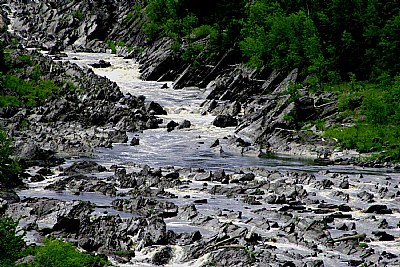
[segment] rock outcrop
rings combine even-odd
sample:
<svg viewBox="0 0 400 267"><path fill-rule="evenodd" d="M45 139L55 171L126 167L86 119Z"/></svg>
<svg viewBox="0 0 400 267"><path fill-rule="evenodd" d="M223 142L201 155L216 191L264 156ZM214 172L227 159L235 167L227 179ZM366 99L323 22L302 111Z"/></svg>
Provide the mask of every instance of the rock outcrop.
<svg viewBox="0 0 400 267"><path fill-rule="evenodd" d="M65 156L89 154L94 147L111 147L113 143L126 143L128 139L126 131L131 132L146 129L150 127L157 127L159 121L154 115L150 115L151 110L147 108L144 102L145 98L128 95L124 96L117 85L106 78L95 75L91 69L84 70L76 65L68 62L57 62L34 51L15 50L11 56L12 61L17 62L21 56L28 55L34 61L32 65L39 66L43 80L52 80L60 89L56 96L51 97L35 108L7 108L0 110L1 118L0 122L6 130L10 132L15 139L16 151L19 156L36 162L49 160L53 153L45 151L53 151ZM26 66L27 71L21 74L27 76L22 78L29 79L29 69L34 67ZM154 103L152 104L162 110L161 106ZM33 147L40 147L40 151Z"/></svg>
<svg viewBox="0 0 400 267"><path fill-rule="evenodd" d="M24 37L28 37L23 44L29 47L40 47L46 50L60 50L71 49L79 51L104 52L109 47L105 42L110 39L116 46L118 42L125 42L117 49L120 54L128 55L130 53L126 48L145 44L145 38L141 30L144 20L143 20L141 8L135 9L136 5L143 5L142 1L138 0L126 0L120 1L110 0L92 1L88 0L82 1L70 1L68 0L56 1L45 0L47 1L32 1L21 3L18 1L9 1L15 9L13 28L17 31Z"/></svg>

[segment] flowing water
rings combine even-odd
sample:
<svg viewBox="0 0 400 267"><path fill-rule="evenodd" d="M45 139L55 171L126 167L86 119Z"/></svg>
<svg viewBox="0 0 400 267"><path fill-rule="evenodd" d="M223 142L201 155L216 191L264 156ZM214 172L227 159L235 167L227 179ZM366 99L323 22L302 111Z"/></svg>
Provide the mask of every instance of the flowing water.
<svg viewBox="0 0 400 267"><path fill-rule="evenodd" d="M84 68L88 68L90 63L95 63L102 59L111 62L112 67L93 70L99 75L104 76L117 83L124 94L144 95L147 102L154 101L162 105L169 114L161 117L164 121L162 128L136 133L129 133L129 137L140 137L140 146L130 146L126 144L114 144L112 149L97 149L91 159L107 167L117 164L133 171L146 164L153 167L199 168L207 170L224 169L227 173L232 173L239 168L248 167L261 167L266 169L283 171L288 170L312 172L320 179L324 178L319 171L329 171L348 175L353 182L358 182L358 175L363 174L362 188L368 190L368 186L372 187L387 180L400 185L400 174L390 169L375 169L350 166L317 166L301 160L283 158L269 159L261 159L255 156L243 156L239 152L230 150L225 138L235 135L234 128L217 128L211 125L215 116L202 114L201 104L207 95L207 89L190 88L179 90L172 89L172 82L167 83L168 89L161 89L165 83L142 81L140 77L139 66L135 61L108 54L68 53L68 58L64 59L75 63ZM234 212L241 212L241 219L231 219L239 226L252 227L245 221L258 215L251 212L251 207L239 201L222 196L212 195L203 190L204 183L193 181L189 188L176 188L168 190L180 197L171 201L178 205L191 204L196 199L208 199L208 205L195 205L200 213L214 215L217 209ZM29 184L27 189L18 192L20 197L46 197L68 201L75 200L90 201L96 205L95 214L117 214L122 217L131 217L135 215L113 210L110 203L117 198L95 193L86 193L74 194L68 191L56 192L42 189L48 184L59 179L57 170L53 177L42 182ZM186 221L171 218L165 220L168 228L176 232L192 232L198 229L205 237L215 234L211 229L195 226ZM174 258L168 266L198 266L208 259L206 255L191 263L181 263L184 252L179 246L173 246ZM390 225L395 225L400 219L398 202L394 200L380 200L378 204L386 204L396 212L391 215L377 216L377 219L385 218ZM378 250L390 252L396 255L400 255L400 243L396 242L372 242L368 244ZM338 204L342 203L325 192L320 192L314 188L304 186L307 191L315 194L315 199ZM183 129L167 132L165 125L172 119L178 123L188 119L192 125L189 129ZM144 262L151 257L152 251L137 251L134 264L128 266L152 266ZM297 251L301 253L313 253L304 247L288 243L271 243L283 250ZM320 256L328 255L324 259L325 266L348 266L332 259L336 252L325 251ZM367 223L357 223L358 231L369 233L372 226ZM357 211L351 213L354 219L362 221L366 215ZM112 171L100 174L92 174L98 179L104 179L113 174ZM364 209L367 205L361 201L355 201L352 205L358 209ZM209 148L218 138L222 146L216 148ZM396 236L400 236L400 229L391 229L390 232ZM69 166L80 159L71 159L63 167ZM330 230L333 237L340 236L340 232ZM362 190L357 187L351 190L355 194ZM14 9L10 11L9 18L13 20ZM215 184L208 182L208 189ZM8 30L14 33L11 24ZM347 256L341 255L344 263ZM33 168L30 172L35 173L37 169ZM183 198L190 194L190 199Z"/></svg>
<svg viewBox="0 0 400 267"><path fill-rule="evenodd" d="M350 166L321 166L313 165L306 161L285 158L267 159L261 159L255 156L245 156L234 150L230 149L227 143L227 138L235 135L234 128L218 128L212 125L214 116L208 114L203 115L201 104L207 96L207 89L191 88L179 90L172 89L172 82L167 83L168 89L161 89L165 83L144 81L140 80L139 66L133 59L125 59L108 54L68 53L68 58L64 59L75 63L84 68L88 68L90 63L95 63L102 59L111 63L111 67L99 69L93 69L96 74L104 76L117 83L124 94L144 95L147 102L154 101L162 105L169 115L159 116L164 121L159 129L146 130L138 133L129 133L130 139L134 136L140 138L140 145L134 147L127 144L114 144L112 149L101 148L96 149L91 159L105 166L118 165L134 170L146 164L153 167L167 168L172 166L176 168L214 170L223 169L229 174L240 168L251 167L261 167L266 169L283 171L287 170L313 172L318 178L320 171L327 170L352 176L363 174L365 183L372 185L386 179L390 179L400 182L400 175L390 169L375 169ZM211 195L200 189L205 185L201 182L192 181L190 188L177 188L168 190L180 198L168 200L178 205L191 204L194 199L208 199L208 205L197 205L197 209L203 214L212 214L218 209L242 213L241 219L234 220L239 225L246 226L246 221L256 215L250 212L250 207L242 202L222 196ZM117 214L123 217L128 217L133 215L115 211L111 207L111 202L116 198L106 196L96 193L83 193L76 195L69 192L56 193L42 188L52 180L47 180L42 183L31 184L29 189L18 192L21 197L49 197L64 200L81 200L90 201L98 206L95 212ZM173 218L166 219L167 227L176 232L192 232L198 229L204 236L209 236L214 233L209 229L192 225L188 222ZM189 120L192 126L187 129L179 129L169 132L165 126L171 120L180 123L184 120ZM315 199L325 200L329 203L333 203L338 200L332 199L329 195L310 187L305 189L309 192L315 192ZM151 252L142 254L138 252L135 258L138 262L136 266L148 266L139 262L143 259L151 257ZM274 244L284 249L301 251L305 248L284 244ZM400 252L397 243L384 245L387 251ZM173 266L181 266L179 262L180 248L176 246ZM396 214L386 217L389 223L394 224L400 218ZM217 148L210 148L216 139L220 140L221 145ZM383 204L398 208L398 203L389 201ZM101 175L95 174L99 180L113 173L106 173ZM365 204L361 201L355 204L361 209L365 208ZM77 159L68 161L64 167L72 164ZM184 195L191 195L191 199L184 199ZM198 265L204 258L197 260ZM214 183L208 183L209 189ZM353 216L363 217L359 213ZM330 266L328 260L325 266Z"/></svg>

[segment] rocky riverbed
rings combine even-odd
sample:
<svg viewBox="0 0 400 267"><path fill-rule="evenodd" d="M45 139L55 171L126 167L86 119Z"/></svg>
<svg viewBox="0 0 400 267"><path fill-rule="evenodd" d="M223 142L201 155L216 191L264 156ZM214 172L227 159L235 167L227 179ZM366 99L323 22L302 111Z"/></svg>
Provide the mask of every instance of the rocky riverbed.
<svg viewBox="0 0 400 267"><path fill-rule="evenodd" d="M77 40L66 39L61 47L44 27L32 32L30 9L54 17L38 16L39 25L54 24L50 29L61 29L70 27L59 23L59 5L44 2L25 6L14 14L18 17L15 23L27 45L45 44L43 48L58 48L49 53L15 49L12 56L16 61L21 54L31 53L47 78L62 84L62 97L49 99L35 109L1 109L1 123L14 138L19 156L25 159L27 170L23 175L25 186L15 192L5 191L0 193L0 212L20 220L20 228L26 230L26 242L38 244L47 236L62 237L89 252L105 255L117 266L396 266L400 263L400 173L392 168L370 168L347 165L320 166L311 161L280 157L263 159L256 157L261 153L279 152L329 160L341 159L342 163L349 163L354 154L335 151L330 143L317 138L316 129L306 133L294 129L283 116L293 111L304 116L296 118L305 120L324 112L329 124L335 121L336 108L333 96L308 94L305 90L296 102L289 101L290 95L285 94L290 82L299 78L295 70L289 73L256 73L237 65L229 65L229 56L218 65L195 69L183 65L169 72L167 64L178 64L172 60L169 42L164 40L146 51L137 61L108 54L64 52L59 49L65 47L81 50L91 47L96 51L104 51L102 42L93 41L101 28L96 22L100 17L87 20L75 32L55 31L60 37L77 35ZM114 11L100 13L111 21ZM143 79L172 80L176 82L150 82ZM126 12L127 1L119 6L121 12ZM88 2L82 1L82 10L89 10ZM69 23L78 23L75 17Z"/></svg>
<svg viewBox="0 0 400 267"><path fill-rule="evenodd" d="M164 83L145 82L138 79L137 64L105 54L69 54L69 58L83 68L101 59L111 62L111 67L94 71L117 81L125 95L138 93L162 103L168 115L160 115L160 128L137 133L128 133L128 139L137 138L138 144L113 144L113 149L105 148L95 149L91 157L69 160L63 165L52 167L32 167L26 176L27 188L17 191L18 196L10 197L5 213L21 219L20 224L28 233L27 237L30 242L39 242L46 235L60 236L75 243L85 250L108 255L118 266L152 266L156 265L185 266L350 266L368 265L395 266L399 264L400 221L398 200L400 196L398 188L400 175L392 169L371 169L348 166L314 166L306 162L265 159L242 155L225 137L234 136L234 127L218 128L212 124L215 116L201 115L201 97L195 98L191 94L201 95L201 91L161 89ZM172 120L182 126L184 119L192 121L189 127L170 129Z"/></svg>

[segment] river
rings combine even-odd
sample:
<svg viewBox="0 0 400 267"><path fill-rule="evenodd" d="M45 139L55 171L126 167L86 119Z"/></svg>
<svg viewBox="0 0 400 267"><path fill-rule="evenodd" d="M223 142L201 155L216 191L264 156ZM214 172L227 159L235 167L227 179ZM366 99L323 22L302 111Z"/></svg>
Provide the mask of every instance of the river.
<svg viewBox="0 0 400 267"><path fill-rule="evenodd" d="M96 74L104 76L118 84L124 94L141 95L145 96L147 102L154 101L162 105L169 115L158 116L164 120L160 128L129 134L129 139L135 136L140 139L140 145L134 147L127 144L113 144L113 149L97 148L90 159L109 168L113 165L122 166L133 171L145 165L167 169L172 168L176 170L203 169L207 171L225 170L227 174L233 174L239 170L255 168L271 171L301 171L314 174L317 180L325 179L327 173L337 173L348 178L352 185L348 192L351 197L376 185L382 185L389 180L395 184L400 184L400 174L390 169L377 169L348 166L325 166L313 165L310 161L280 157L272 159L262 159L255 156L245 156L229 147L226 137L235 135L235 128L218 128L212 125L214 116L203 113L201 105L207 95L207 89L191 88L179 90L172 89L172 82L167 83L168 88L162 89L165 82L140 81L139 65L132 59L126 59L109 54L74 53L67 52L68 58L62 59L73 62L84 68L88 68L90 64L103 60L110 62L112 67L97 69L93 69ZM192 203L195 199L207 199L209 203L197 207L201 213L215 216L215 210L238 212L243 214L232 221L239 225L250 228L255 226L249 220L257 221L260 216L253 213L250 206L234 198L230 198L220 195L212 195L204 190L204 182L192 181L189 187L167 189L179 197L170 201L180 206ZM31 183L28 189L19 192L20 197L47 197L70 201L75 200L90 201L98 206L96 213L118 214L122 217L131 217L131 214L116 211L111 208L111 203L116 197L107 197L97 193L83 193L76 195L69 192L55 192L42 189L54 180L50 179L40 183ZM192 225L189 221L166 219L168 229L178 232L190 232L198 229L204 236L210 236L216 233L210 228ZM358 230L370 233L374 227L369 224L360 223L365 216L358 211L366 208L367 204L354 197L350 203L356 210L349 212L357 222ZM324 203L343 204L340 200L334 198L329 192L306 186L307 191L314 194L313 199ZM400 217L398 212L400 207L396 199L378 199L378 204L385 204L397 211L393 215L378 216L386 219L390 225L396 225ZM378 243L370 245L378 249L400 254L400 248L397 242ZM185 120L191 121L191 127L186 129L178 129L168 132L165 125L172 120L179 123ZM277 242L273 244L283 250L293 250L305 253L305 247ZM127 266L149 266L142 261L151 256L151 252L137 252L136 264ZM329 259L338 252L326 251L323 255L327 266L348 266ZM186 266L190 263L180 263L179 246L175 250L175 257L171 266ZM114 172L107 172L102 174L94 174L101 180ZM83 159L70 159L63 167L69 166L73 163ZM217 138L220 142L220 147L210 148ZM341 231L331 230L331 236L340 236ZM391 229L391 233L399 237L399 229ZM307 217L316 215L305 212L299 216ZM217 183L209 182L205 187L209 189ZM204 258L190 264L200 265ZM273 209L275 205L265 205ZM360 173L364 179L359 181ZM183 197L190 194L190 199ZM53 179L58 179L56 173ZM257 179L267 179L261 176Z"/></svg>

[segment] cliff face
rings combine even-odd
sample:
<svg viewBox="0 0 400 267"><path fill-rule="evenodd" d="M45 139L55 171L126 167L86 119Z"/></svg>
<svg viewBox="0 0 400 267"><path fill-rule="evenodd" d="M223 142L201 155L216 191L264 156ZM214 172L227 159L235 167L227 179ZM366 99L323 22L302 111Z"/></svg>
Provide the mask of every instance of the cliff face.
<svg viewBox="0 0 400 267"><path fill-rule="evenodd" d="M104 51L108 47L103 42L107 40L116 40L124 42L128 46L133 46L144 43L145 39L140 30L143 23L141 12L134 9L135 5L140 5L141 0L126 0L118 1L114 0L84 1L71 1L67 0L55 1L46 0L38 2L20 3L17 1L10 1L10 4L14 6L15 12L15 19L13 28L26 38L25 45L29 47L41 47L45 49L73 49L79 51L87 51L100 52Z"/></svg>

